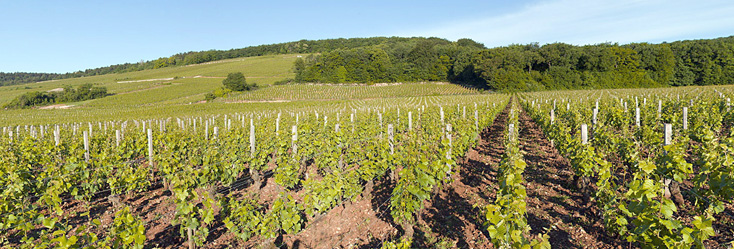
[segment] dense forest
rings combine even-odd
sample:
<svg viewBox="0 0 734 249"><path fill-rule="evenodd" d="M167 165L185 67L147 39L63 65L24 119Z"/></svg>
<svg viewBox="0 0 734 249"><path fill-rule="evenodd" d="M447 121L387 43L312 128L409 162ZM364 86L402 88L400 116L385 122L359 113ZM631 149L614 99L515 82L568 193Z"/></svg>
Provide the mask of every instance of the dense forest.
<svg viewBox="0 0 734 249"><path fill-rule="evenodd" d="M166 67L188 65L233 58L248 57L275 54L314 53L319 53L331 51L338 49L346 49L371 46L381 44L405 42L415 38L389 37L374 37L372 38L364 38L312 40L306 40L284 43L255 46L228 50L214 50L195 52L180 53L169 57L165 57L154 60L135 63L126 63L62 74L46 73L4 73L0 72L0 85L14 85L41 81L90 76L138 71Z"/></svg>
<svg viewBox="0 0 734 249"><path fill-rule="evenodd" d="M347 49L340 49L306 57L295 62L296 82L322 82L327 83L360 82L443 81L476 85L499 91L529 91L562 89L617 88L726 84L734 84L734 36L716 39L680 41L660 44L637 43L622 45L605 43L595 45L577 46L561 43L554 43L541 46L537 44L517 45L487 49L483 45L468 39L462 39L456 42L435 38L418 38L400 42Z"/></svg>
<svg viewBox="0 0 734 249"><path fill-rule="evenodd" d="M96 87L91 84L84 84L79 86L75 89L70 86L66 86L63 90L59 91L40 92L38 91L29 92L22 94L3 106L3 108L10 109L20 109L66 102L74 102L100 98L107 96L107 87Z"/></svg>

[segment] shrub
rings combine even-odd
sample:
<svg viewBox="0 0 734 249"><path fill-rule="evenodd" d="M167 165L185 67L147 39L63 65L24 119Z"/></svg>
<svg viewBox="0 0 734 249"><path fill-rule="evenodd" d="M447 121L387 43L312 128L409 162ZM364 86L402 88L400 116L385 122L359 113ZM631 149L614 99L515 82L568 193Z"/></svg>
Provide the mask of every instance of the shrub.
<svg viewBox="0 0 734 249"><path fill-rule="evenodd" d="M254 90L258 88L257 84L253 83L254 84L247 84L245 76L240 72L236 72L238 73L229 73L226 79L225 78L222 82L225 88L229 89L233 91L247 91Z"/></svg>
<svg viewBox="0 0 734 249"><path fill-rule="evenodd" d="M209 102L210 101L216 99L216 96L212 93L209 93L205 94L205 101Z"/></svg>

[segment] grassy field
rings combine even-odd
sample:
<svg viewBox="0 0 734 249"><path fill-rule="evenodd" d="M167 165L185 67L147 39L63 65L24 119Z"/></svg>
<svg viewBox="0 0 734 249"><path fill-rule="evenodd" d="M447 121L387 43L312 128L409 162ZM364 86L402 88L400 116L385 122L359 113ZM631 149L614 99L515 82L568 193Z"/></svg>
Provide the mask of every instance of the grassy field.
<svg viewBox="0 0 734 249"><path fill-rule="evenodd" d="M189 94L192 88L200 87L196 94L206 92L221 86L221 78L205 78L209 77L226 77L229 72L241 72L246 75L248 82L264 85L268 85L279 80L294 77L291 67L298 55L273 55L266 56L232 59L180 67L175 67L116 74L41 82L17 86L8 86L0 87L0 103L6 103L22 93L30 91L45 91L69 85L74 86L88 83L107 87L108 92L115 94L127 94L134 93L132 99L148 93L144 91L169 86L184 86ZM152 99L153 103L161 99Z"/></svg>

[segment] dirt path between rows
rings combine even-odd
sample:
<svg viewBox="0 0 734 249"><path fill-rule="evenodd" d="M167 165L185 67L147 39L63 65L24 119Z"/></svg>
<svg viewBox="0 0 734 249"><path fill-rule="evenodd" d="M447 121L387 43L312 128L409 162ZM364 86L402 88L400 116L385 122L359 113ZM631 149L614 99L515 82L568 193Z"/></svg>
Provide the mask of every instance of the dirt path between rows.
<svg viewBox="0 0 734 249"><path fill-rule="evenodd" d="M537 125L524 110L518 112L520 148L523 152L527 167L524 173L527 193L527 218L533 234L543 233L549 228L550 242L553 248L614 248L624 245L620 240L609 236L603 226L603 219L597 215L596 203L587 201L581 193L570 184L573 176L573 172L569 161L561 156L546 137L538 125Z"/></svg>
<svg viewBox="0 0 734 249"><path fill-rule="evenodd" d="M520 147L524 154L524 158L528 165L524 174L527 191L527 217L533 237L547 232L550 236L550 243L553 248L616 248L620 246L627 247L620 240L609 236L603 228L602 219L597 215L595 204L584 200L584 196L574 189L567 179L571 179L573 175L569 161L561 156L526 112L519 111ZM461 248L493 248L485 227L482 207L495 200L497 189L497 167L505 151L504 142L509 110L509 105L502 113L498 114L492 126L482 132L477 146L469 150L463 162L459 164L458 174L453 176L454 181L441 189L427 205L417 226L413 246L422 248L431 247L441 244Z"/></svg>
<svg viewBox="0 0 734 249"><path fill-rule="evenodd" d="M509 108L505 108L495 119L492 126L482 131L478 145L468 151L464 160L459 164L458 173L452 176L453 181L439 191L426 206L416 228L414 247L421 248L427 248L442 242L450 242L452 247L467 248L487 248L491 247L490 239L486 230L483 225L484 220L482 207L494 201L497 188L496 180L498 163L505 151L504 142L505 137L504 132L506 125Z"/></svg>

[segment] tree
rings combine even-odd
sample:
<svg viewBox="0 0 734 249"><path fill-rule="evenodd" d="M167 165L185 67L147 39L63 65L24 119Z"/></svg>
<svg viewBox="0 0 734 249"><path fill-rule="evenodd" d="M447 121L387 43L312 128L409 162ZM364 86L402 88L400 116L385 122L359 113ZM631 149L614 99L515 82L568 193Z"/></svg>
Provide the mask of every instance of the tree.
<svg viewBox="0 0 734 249"><path fill-rule="evenodd" d="M253 90L257 88L257 85L253 83L254 84L248 84L247 85L245 76L240 72L236 72L238 73L229 73L226 79L224 79L222 83L225 87L226 88L235 91L246 91Z"/></svg>
<svg viewBox="0 0 734 249"><path fill-rule="evenodd" d="M486 49L486 48L483 43L479 43L471 39L467 38L463 38L456 41L459 46L468 47L472 47L480 49Z"/></svg>

